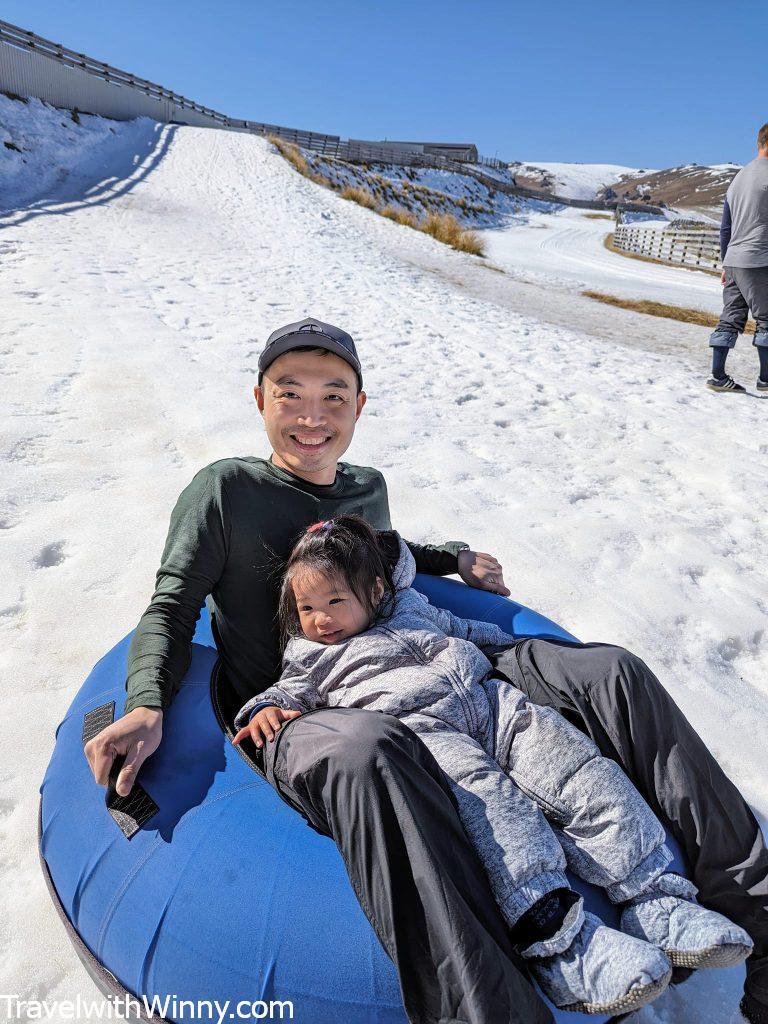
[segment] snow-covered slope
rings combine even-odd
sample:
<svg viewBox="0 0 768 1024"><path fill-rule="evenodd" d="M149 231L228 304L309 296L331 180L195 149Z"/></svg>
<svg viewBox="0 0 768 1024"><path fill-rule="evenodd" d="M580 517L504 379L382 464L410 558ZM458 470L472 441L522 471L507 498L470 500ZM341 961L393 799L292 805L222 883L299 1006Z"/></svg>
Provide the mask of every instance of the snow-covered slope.
<svg viewBox="0 0 768 1024"><path fill-rule="evenodd" d="M497 223L493 228L482 230L481 235L488 258L520 280L535 282L554 289L575 292L590 289L629 299L647 300L698 309L718 315L722 307L722 290L718 276L695 271L636 260L607 249L604 243L608 233L614 230L613 217L561 206L554 206L547 210L521 209ZM662 228L666 222L659 222L658 227Z"/></svg>
<svg viewBox="0 0 768 1024"><path fill-rule="evenodd" d="M3 923L0 991L64 999L94 992L49 903L35 853L37 790L52 748L55 727L94 661L135 624L149 599L173 501L198 467L224 455L269 452L252 396L259 351L272 328L308 314L344 325L358 340L369 398L347 458L379 467L387 476L394 525L412 540L460 538L501 558L513 595L551 615L585 639L626 644L648 660L761 815L768 811L767 756L763 735L768 706L764 556L768 531L758 497L765 463L764 405L705 392L685 350L670 345L664 356L579 329L585 301L568 295L568 328L511 312L502 290L517 284L421 234L382 219L299 176L264 141L245 134L134 124L133 156L117 141L80 165L56 195L19 208L0 222L0 427L3 467L0 521L4 571L0 578L0 758L0 913ZM741 973L711 970L637 1016L642 1024L729 1024L738 1000ZM592 304L590 308L631 332L639 321ZM659 321L653 331L674 342L678 326ZM499 301L478 297L480 277L496 290Z"/></svg>
<svg viewBox="0 0 768 1024"><path fill-rule="evenodd" d="M509 169L519 184L534 188L540 188L565 198L594 199L600 190L621 178L629 178L649 173L647 170L641 170L620 165L603 164L534 162L514 162L509 165Z"/></svg>
<svg viewBox="0 0 768 1024"><path fill-rule="evenodd" d="M706 166L690 164L657 171L639 172L624 176L609 184L612 198L632 201L637 200L655 203L664 203L669 206L699 212L719 220L727 189L741 165L725 164ZM608 189L601 189L598 197L603 197Z"/></svg>
<svg viewBox="0 0 768 1024"><path fill-rule="evenodd" d="M32 97L28 99L12 99L0 91L0 211L54 189L61 190L70 174L83 175L86 166L97 160L102 152L110 153L112 171L121 174L124 169L115 165L114 156L117 146L126 146L131 159L140 158L138 139L151 138L153 133L147 129L155 123L144 119L128 122L119 122L92 115L78 114L75 121L69 110L61 110Z"/></svg>
<svg viewBox="0 0 768 1024"><path fill-rule="evenodd" d="M666 205L670 207L696 211L718 218L728 185L739 169L739 165L725 164L706 166L691 164L658 170L631 168L618 165L538 162L516 162L509 165L509 170L519 185L547 191L566 198L589 199L616 199Z"/></svg>

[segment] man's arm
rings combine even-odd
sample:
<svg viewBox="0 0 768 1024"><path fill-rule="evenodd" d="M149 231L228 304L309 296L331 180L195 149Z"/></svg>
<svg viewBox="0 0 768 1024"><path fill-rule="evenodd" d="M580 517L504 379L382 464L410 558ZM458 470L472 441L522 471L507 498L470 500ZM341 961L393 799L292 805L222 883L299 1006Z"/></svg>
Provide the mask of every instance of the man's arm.
<svg viewBox="0 0 768 1024"><path fill-rule="evenodd" d="M124 715L88 742L84 751L97 784L107 785L114 760L122 754L125 759L116 782L116 791L123 797L130 793L141 765L159 746L162 735L163 708L169 705L189 664L191 640L202 603L221 575L226 558L225 504L221 481L208 467L198 473L179 498L173 512L152 601L140 621L130 647L126 686L128 693Z"/></svg>
<svg viewBox="0 0 768 1024"><path fill-rule="evenodd" d="M442 545L420 544L408 541L402 538L416 561L416 571L431 575L441 576L454 574L459 571L457 555L460 550L468 549L467 543L456 541L449 541ZM376 471L380 482L382 497L382 503L378 509L379 513L377 526L379 530L388 531L392 529L386 480L380 472Z"/></svg>
<svg viewBox="0 0 768 1024"><path fill-rule="evenodd" d="M724 204L720 228L720 250L721 260L725 259L728 246L731 238L732 224L731 213L727 197Z"/></svg>
<svg viewBox="0 0 768 1024"><path fill-rule="evenodd" d="M457 574L469 585L504 595L509 597L509 592L503 583L501 567L494 557L481 552L472 552L467 543L460 541L448 541L441 545L420 544L403 539L413 556L416 564L416 571L429 575L441 576ZM378 530L391 531L387 484L383 474L378 473L383 494L383 504Z"/></svg>
<svg viewBox="0 0 768 1024"><path fill-rule="evenodd" d="M128 655L126 714L138 707L168 708L190 663L192 638L203 602L223 574L227 551L226 499L220 475L207 467L198 473L180 495L172 513L166 542L156 580L155 592L135 631Z"/></svg>
<svg viewBox="0 0 768 1024"><path fill-rule="evenodd" d="M449 541L441 545L421 544L403 540L414 557L416 564L416 571L431 575L442 576L453 574L459 572L458 561L458 551L469 549L469 545L459 541Z"/></svg>

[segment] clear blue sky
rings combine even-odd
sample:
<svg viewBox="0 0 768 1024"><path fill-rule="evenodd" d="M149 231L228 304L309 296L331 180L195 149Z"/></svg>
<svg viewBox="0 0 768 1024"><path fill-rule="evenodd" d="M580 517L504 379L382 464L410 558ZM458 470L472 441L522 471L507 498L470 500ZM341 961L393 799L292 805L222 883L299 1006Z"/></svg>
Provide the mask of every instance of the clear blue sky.
<svg viewBox="0 0 768 1024"><path fill-rule="evenodd" d="M513 159L605 162L661 167L685 163L745 162L752 158L757 127L768 120L768 4L763 0L643 0L631 3L626 0L498 0L389 0L385 2L326 0L185 0L131 0L122 4L93 0L0 0L0 17L185 94L227 114L353 137L475 141L482 153Z"/></svg>

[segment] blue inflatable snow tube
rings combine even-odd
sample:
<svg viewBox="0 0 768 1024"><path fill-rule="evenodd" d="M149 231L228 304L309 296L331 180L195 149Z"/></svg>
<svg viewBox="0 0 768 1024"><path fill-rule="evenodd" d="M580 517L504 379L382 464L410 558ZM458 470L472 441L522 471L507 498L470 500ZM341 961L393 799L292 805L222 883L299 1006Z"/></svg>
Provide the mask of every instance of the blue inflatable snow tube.
<svg viewBox="0 0 768 1024"><path fill-rule="evenodd" d="M95 666L57 730L55 748L41 788L40 854L49 889L79 955L105 994L153 998L158 1019L181 1020L178 1000L247 1001L292 1000L296 1017L306 1024L407 1024L396 973L357 901L334 841L315 832L282 800L225 735L212 703L211 676L217 656L205 609L196 631L190 668L165 720L161 746L143 768L139 780L160 810L128 841L105 808L104 789L95 785L82 750L83 716L114 700L119 714L123 706L126 657L130 637L126 637ZM517 636L573 637L544 617L516 603L448 579L419 575L414 585L434 603L465 617L492 621ZM575 881L594 911L611 924L617 916L599 893ZM557 1012L556 1021L586 1021L582 1015Z"/></svg>

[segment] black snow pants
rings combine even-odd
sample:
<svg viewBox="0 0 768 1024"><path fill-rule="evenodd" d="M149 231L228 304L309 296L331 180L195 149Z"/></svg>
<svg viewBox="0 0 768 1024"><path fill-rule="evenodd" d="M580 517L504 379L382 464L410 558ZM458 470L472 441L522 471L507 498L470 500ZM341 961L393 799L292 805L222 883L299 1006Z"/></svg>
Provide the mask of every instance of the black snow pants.
<svg viewBox="0 0 768 1024"><path fill-rule="evenodd" d="M464 833L447 780L432 754L414 733L391 715L358 709L324 707L285 723L275 741L264 747L264 767L268 780L317 832L332 837L339 848L357 899L398 972L404 1007L411 1024L549 1024L553 1019L515 958L507 928L491 892L484 870Z"/></svg>

